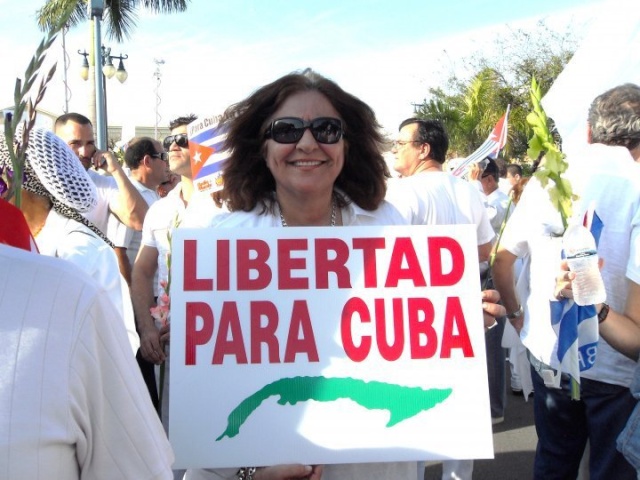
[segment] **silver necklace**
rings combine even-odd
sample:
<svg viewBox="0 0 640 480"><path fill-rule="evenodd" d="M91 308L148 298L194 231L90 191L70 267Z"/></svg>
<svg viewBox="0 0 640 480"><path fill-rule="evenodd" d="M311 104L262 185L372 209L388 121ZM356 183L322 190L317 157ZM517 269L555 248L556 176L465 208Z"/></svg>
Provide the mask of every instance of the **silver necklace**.
<svg viewBox="0 0 640 480"><path fill-rule="evenodd" d="M331 217L330 220L329 226L334 227L336 224L336 202L334 198L332 197ZM279 203L276 198L276 200L278 207L279 214L282 226L284 227L288 227L288 225L283 215L282 210L282 209Z"/></svg>

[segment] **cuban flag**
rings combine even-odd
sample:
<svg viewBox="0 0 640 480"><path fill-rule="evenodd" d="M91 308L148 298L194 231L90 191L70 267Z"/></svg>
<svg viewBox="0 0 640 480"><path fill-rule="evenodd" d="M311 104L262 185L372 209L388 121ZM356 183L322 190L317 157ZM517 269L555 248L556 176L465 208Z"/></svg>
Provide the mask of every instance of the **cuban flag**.
<svg viewBox="0 0 640 480"><path fill-rule="evenodd" d="M500 152L507 143L508 125L508 118L510 110L509 104L506 111L497 123L489 136L482 145L462 161L456 167L451 173L456 176L464 176L471 165L479 162L488 157L495 160Z"/></svg>
<svg viewBox="0 0 640 480"><path fill-rule="evenodd" d="M562 299L558 301L550 301L552 326L558 338L557 353L557 364L552 366L561 372L569 374L579 385L580 382L580 372L590 369L594 364L596 359L597 344L599 339L598 322L595 305L579 306L571 299ZM602 221L594 210L590 209L585 215L583 223L585 227L589 228L598 246L601 233L604 225Z"/></svg>
<svg viewBox="0 0 640 480"><path fill-rule="evenodd" d="M224 142L226 138L226 126L217 123L198 132L194 135L189 137L189 148L191 159L191 166L194 184L196 191L203 192L213 192L223 189L222 176L223 163L228 156L224 146Z"/></svg>

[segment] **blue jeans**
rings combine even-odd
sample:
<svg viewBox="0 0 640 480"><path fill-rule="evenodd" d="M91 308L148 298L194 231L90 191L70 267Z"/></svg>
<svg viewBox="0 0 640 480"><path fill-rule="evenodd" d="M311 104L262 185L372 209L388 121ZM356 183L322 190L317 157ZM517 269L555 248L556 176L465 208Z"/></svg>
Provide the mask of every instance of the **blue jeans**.
<svg viewBox="0 0 640 480"><path fill-rule="evenodd" d="M590 480L637 480L636 471L625 459L616 447L616 439L624 427L636 403L628 388L587 379L581 379L581 400L577 401L571 400L569 377L563 374L560 389L548 388L532 366L532 374L534 389L534 416L538 442L534 465L534 480L575 480L587 440L591 443L589 463Z"/></svg>

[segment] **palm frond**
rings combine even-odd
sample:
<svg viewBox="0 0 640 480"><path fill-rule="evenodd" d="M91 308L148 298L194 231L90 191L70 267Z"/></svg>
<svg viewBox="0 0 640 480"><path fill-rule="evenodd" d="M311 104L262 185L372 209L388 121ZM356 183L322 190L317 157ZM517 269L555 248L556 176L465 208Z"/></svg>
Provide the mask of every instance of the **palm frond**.
<svg viewBox="0 0 640 480"><path fill-rule="evenodd" d="M41 31L48 31L54 28L58 24L61 19L66 18L65 25L70 27L75 26L87 20L88 16L85 2L78 0L57 0L55 1L49 1L41 8L36 12L37 18L37 24Z"/></svg>
<svg viewBox="0 0 640 480"><path fill-rule="evenodd" d="M21 200L21 188L28 144L29 134L35 123L38 105L44 97L47 86L55 73L56 65L54 64L42 78L33 100L28 98L39 75L47 53L57 37L58 33L64 28L75 7L70 1L67 5L67 10L62 12L39 45L25 72L24 82L19 77L16 81L14 92L14 104L13 115L7 115L4 120L4 130L13 172L13 178L9 185L9 190L5 199L10 199L15 196L15 204L20 208ZM13 148L17 130L22 122L22 136L17 143L17 148ZM26 111L27 116L26 120L21 120Z"/></svg>
<svg viewBox="0 0 640 480"><path fill-rule="evenodd" d="M141 0L141 6L146 9L152 11L162 13L173 13L186 11L188 4L190 0Z"/></svg>

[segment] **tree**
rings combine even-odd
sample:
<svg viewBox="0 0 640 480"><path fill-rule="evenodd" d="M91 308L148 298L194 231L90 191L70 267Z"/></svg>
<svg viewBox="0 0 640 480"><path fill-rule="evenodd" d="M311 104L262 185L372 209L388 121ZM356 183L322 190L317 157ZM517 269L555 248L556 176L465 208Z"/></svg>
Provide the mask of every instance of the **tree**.
<svg viewBox="0 0 640 480"><path fill-rule="evenodd" d="M526 120L527 115L532 109L529 91L532 79L536 78L543 96L571 58L578 42L571 32L559 33L548 28L543 22L539 22L534 33L520 29L513 32L511 37L499 37L496 41L496 54L489 57L482 53L475 52L463 61L474 73L467 79L461 79L456 72L451 72L445 87L429 89L429 98L416 107L417 117L438 118L443 122L450 136L450 151L452 156L467 156L477 148L487 137L496 123L510 104L509 127L509 138L503 154L507 157L525 159L531 130Z"/></svg>
<svg viewBox="0 0 640 480"><path fill-rule="evenodd" d="M120 42L130 37L137 24L137 11L141 8L157 13L173 13L185 11L190 0L104 0L105 9L103 19L108 37ZM70 28L76 26L87 20L94 21L88 17L87 0L49 0L37 13L37 21L40 29L46 31L50 30L52 26L58 24L62 16L72 8L72 12L65 25ZM90 29L91 33L89 55L89 78L90 84L89 107L89 116L95 126L96 113L95 70L94 32L92 24Z"/></svg>
<svg viewBox="0 0 640 480"><path fill-rule="evenodd" d="M119 42L129 38L137 24L137 12L140 8L156 13L175 13L185 11L190 0L131 0L127 1L113 0L105 0L104 21L106 25L106 32L109 37ZM73 27L89 19L87 9L87 0L49 0L37 13L39 27L44 30L49 30L69 7L75 3L75 7L67 23L68 27Z"/></svg>

